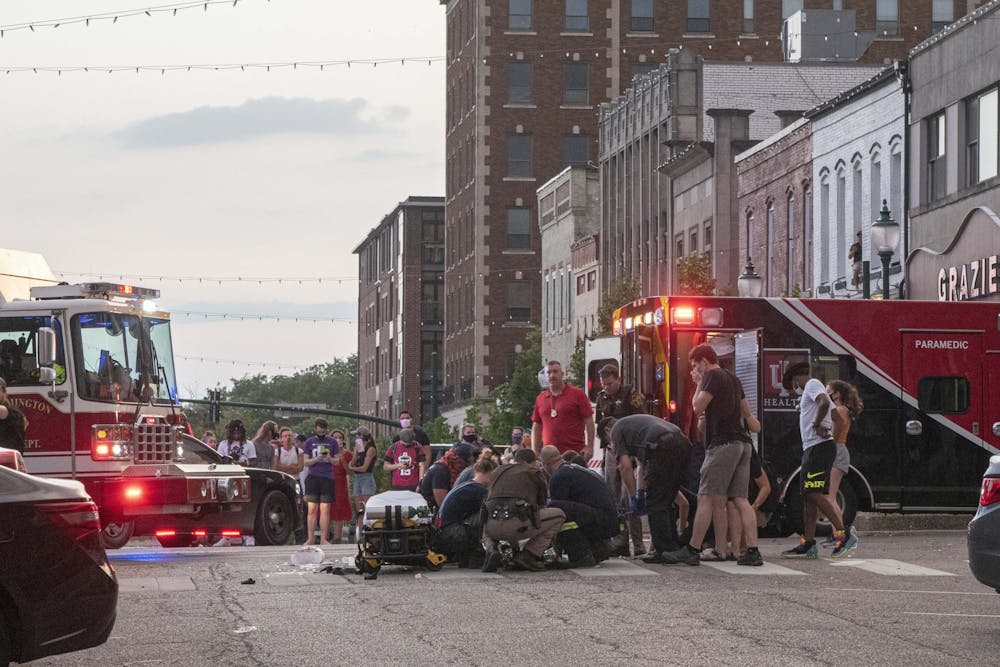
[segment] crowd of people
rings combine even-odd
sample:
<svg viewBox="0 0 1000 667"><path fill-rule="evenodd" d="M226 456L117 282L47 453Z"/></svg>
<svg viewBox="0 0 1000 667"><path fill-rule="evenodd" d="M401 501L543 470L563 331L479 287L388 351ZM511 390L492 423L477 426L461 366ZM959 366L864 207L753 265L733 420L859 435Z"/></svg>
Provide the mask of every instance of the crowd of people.
<svg viewBox="0 0 1000 667"><path fill-rule="evenodd" d="M594 408L584 391L565 382L560 362L549 360L531 415L531 428L513 427L508 445L500 449L481 440L475 424L463 424L457 441L439 458L433 461L429 438L406 411L399 415L400 429L381 458L390 490L418 492L434 514L433 548L460 566L496 571L503 561L532 572L546 569L545 553L553 547L561 567L590 567L610 557L636 557L647 563L699 565L704 560L734 561L742 567L764 565L756 537L775 496L751 434L762 430L734 373L720 366L715 349L701 344L690 351L691 377L696 386L691 405L698 426L687 434L671 422L648 414L644 394L623 382L616 364L600 368L601 390ZM300 477L307 507L307 535L312 538L318 525L321 545L341 540L343 527L376 491L374 472L379 453L369 428L360 427L348 434L318 418L309 437L299 436L266 420L250 439L241 420L230 421L217 451L244 465L271 468ZM835 528L828 544L833 558L844 557L858 546L857 532L845 522L834 499L849 465L847 433L863 407L855 387L837 379L826 386L811 376L806 362L789 366L782 379L785 389L800 395L800 427L803 451L800 485L803 501L803 529L800 543L780 555L785 558L817 558L816 523L822 513ZM605 453L597 471L589 466L596 438ZM647 517L650 541L647 549L641 517ZM214 446L216 435L207 431L202 440Z"/></svg>

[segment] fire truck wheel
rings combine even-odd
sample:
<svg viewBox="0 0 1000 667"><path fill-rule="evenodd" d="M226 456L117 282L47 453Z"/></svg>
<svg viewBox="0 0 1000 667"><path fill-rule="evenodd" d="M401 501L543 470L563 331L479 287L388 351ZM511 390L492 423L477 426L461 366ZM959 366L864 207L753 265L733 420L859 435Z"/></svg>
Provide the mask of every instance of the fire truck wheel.
<svg viewBox="0 0 1000 667"><path fill-rule="evenodd" d="M105 549L118 549L124 547L128 542L132 536L134 531L134 522L128 521L123 522L112 522L107 524L103 530L103 538Z"/></svg>
<svg viewBox="0 0 1000 667"><path fill-rule="evenodd" d="M294 529L295 517L291 500L280 490L273 489L264 495L258 508L255 524L254 536L257 545L283 545L288 542Z"/></svg>

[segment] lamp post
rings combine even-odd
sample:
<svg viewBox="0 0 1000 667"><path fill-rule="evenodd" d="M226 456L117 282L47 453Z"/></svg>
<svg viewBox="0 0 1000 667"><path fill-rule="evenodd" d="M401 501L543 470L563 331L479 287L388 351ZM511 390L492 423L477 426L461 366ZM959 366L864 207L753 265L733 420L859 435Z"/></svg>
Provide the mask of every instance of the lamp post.
<svg viewBox="0 0 1000 667"><path fill-rule="evenodd" d="M749 255L747 261L743 274L738 277L737 284L739 295L743 297L751 297L755 298L761 296L763 285L763 281L760 275L757 274L750 258Z"/></svg>
<svg viewBox="0 0 1000 667"><path fill-rule="evenodd" d="M882 206L879 217L872 225L871 232L871 244L881 259L882 269L882 298L886 300L890 299L889 276L889 267L890 261L900 240L900 231L898 223L892 219L887 204L887 200L883 199Z"/></svg>

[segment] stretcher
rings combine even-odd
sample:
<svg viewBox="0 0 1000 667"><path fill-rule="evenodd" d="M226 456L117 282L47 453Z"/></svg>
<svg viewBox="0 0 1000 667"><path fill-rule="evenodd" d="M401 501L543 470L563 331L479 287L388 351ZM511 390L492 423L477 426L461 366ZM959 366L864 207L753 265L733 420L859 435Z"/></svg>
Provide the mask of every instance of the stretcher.
<svg viewBox="0 0 1000 667"><path fill-rule="evenodd" d="M367 579L375 579L384 564L418 566L433 571L440 570L446 559L444 555L435 552L431 549L432 513L425 500L420 494L408 491L388 491L371 497L359 513L357 524L357 536L358 554L355 560L357 571Z"/></svg>

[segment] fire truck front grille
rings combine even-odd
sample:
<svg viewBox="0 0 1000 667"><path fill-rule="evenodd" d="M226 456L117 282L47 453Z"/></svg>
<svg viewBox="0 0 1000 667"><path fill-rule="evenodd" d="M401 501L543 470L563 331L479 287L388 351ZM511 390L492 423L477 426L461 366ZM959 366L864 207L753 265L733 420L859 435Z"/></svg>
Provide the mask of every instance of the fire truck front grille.
<svg viewBox="0 0 1000 667"><path fill-rule="evenodd" d="M138 424L135 430L135 445L134 462L139 463L155 463L168 462L174 459L177 442L174 427L168 424Z"/></svg>

